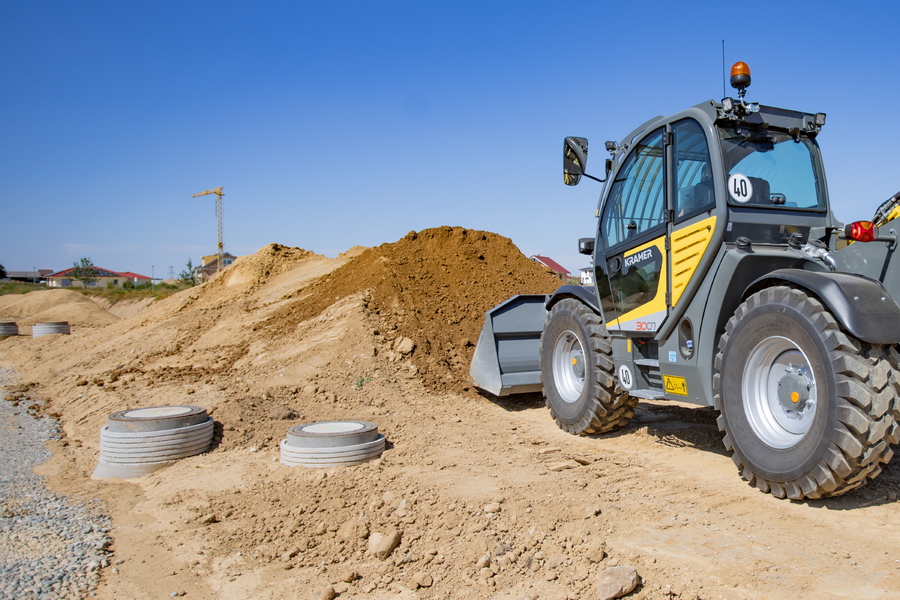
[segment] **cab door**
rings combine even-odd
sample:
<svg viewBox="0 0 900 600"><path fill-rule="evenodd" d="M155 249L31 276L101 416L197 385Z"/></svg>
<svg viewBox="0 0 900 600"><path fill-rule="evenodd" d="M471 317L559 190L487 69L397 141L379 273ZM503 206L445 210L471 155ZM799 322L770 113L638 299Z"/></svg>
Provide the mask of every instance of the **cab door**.
<svg viewBox="0 0 900 600"><path fill-rule="evenodd" d="M667 146L664 142L667 138L666 128L659 128L639 140L617 173L604 204L598 235L598 246L603 248L603 264L596 265L598 288L601 301L605 315L608 330L654 333L669 314L667 299L669 289L670 271L667 258L667 230L668 186L666 182ZM605 275L607 280L601 284L600 279Z"/></svg>

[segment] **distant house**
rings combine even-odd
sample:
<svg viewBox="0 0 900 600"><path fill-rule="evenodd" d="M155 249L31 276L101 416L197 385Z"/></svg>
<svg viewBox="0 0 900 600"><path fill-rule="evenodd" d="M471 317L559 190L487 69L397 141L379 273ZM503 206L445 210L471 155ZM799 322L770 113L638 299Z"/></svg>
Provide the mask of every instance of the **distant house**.
<svg viewBox="0 0 900 600"><path fill-rule="evenodd" d="M8 280L33 283L43 283L45 277L53 273L53 269L39 269L36 271L6 271Z"/></svg>
<svg viewBox="0 0 900 600"><path fill-rule="evenodd" d="M593 285L594 283L593 274L593 270L590 268L580 268L581 276L581 285Z"/></svg>
<svg viewBox="0 0 900 600"><path fill-rule="evenodd" d="M541 264L554 272L558 278L565 281L570 276L570 272L550 258L538 255L532 255L530 259Z"/></svg>
<svg viewBox="0 0 900 600"><path fill-rule="evenodd" d="M218 259L218 255L202 256L201 259L201 265L195 269L196 274L202 279L205 280L215 275L219 270ZM237 257L234 256L229 253L223 253L222 269L232 264Z"/></svg>
<svg viewBox="0 0 900 600"><path fill-rule="evenodd" d="M82 287L101 288L106 288L109 282L118 287L123 287L126 281L128 281L135 285L143 283L150 283L152 278L131 272L117 272L98 267L94 267L96 281L90 283L86 286L80 281L71 277L75 267L46 276L48 287L55 288Z"/></svg>

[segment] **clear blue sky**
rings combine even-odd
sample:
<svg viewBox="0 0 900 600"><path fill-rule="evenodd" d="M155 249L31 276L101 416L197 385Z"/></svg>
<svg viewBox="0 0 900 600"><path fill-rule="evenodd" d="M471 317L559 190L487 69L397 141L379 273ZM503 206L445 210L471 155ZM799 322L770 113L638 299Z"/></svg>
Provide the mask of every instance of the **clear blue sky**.
<svg viewBox="0 0 900 600"><path fill-rule="evenodd" d="M750 101L829 115L821 138L834 210L841 220L868 218L879 203L900 189L895 108L899 97L897 3L715 2L398 2L69 2L0 0L0 261L8 270L63 269L87 255L99 266L160 277L216 250L215 196L192 199L193 193L224 185L224 249L241 256L274 241L332 256L353 246L395 242L409 231L450 224L509 236L525 254L548 254L574 273L589 262L577 253L577 238L593 235L600 185L587 180L571 189L561 183L561 148L566 134L590 138L594 171L601 171L603 140L619 140L645 119L722 97L721 39L726 39L726 62L747 61L753 74Z"/></svg>

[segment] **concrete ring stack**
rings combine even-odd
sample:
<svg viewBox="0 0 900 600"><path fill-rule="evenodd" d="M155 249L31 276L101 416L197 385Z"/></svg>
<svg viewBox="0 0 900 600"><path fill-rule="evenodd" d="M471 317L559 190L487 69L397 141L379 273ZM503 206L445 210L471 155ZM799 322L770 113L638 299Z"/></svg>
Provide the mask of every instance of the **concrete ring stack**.
<svg viewBox="0 0 900 600"><path fill-rule="evenodd" d="M44 322L34 324L32 331L32 337L35 338L52 334L63 334L67 335L71 334L69 322Z"/></svg>
<svg viewBox="0 0 900 600"><path fill-rule="evenodd" d="M114 413L109 416L107 425L101 428L100 452L99 463L92 475L92 479L120 478L125 479L142 476L174 463L179 459L203 453L209 449L213 435L214 423L204 407L185 405L181 406L164 406L127 410Z"/></svg>
<svg viewBox="0 0 900 600"><path fill-rule="evenodd" d="M280 444L282 464L288 466L302 466L310 468L321 468L356 465L380 457L385 447L385 439L374 423L358 421L330 421L295 426L288 430L286 438Z"/></svg>

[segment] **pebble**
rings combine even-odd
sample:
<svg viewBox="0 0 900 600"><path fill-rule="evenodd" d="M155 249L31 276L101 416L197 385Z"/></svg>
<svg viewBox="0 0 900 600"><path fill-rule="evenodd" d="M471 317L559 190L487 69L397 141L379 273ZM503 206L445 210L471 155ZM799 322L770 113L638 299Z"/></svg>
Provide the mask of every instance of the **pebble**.
<svg viewBox="0 0 900 600"><path fill-rule="evenodd" d="M101 566L108 564L107 549L111 542L109 535L110 523L108 516L99 513L98 506L87 506L48 490L42 477L33 473L32 469L50 458L51 454L44 446L44 441L61 439L59 424L48 417L36 419L26 412L34 401L20 397L18 406L0 400L0 429L5 433L0 449L0 600L10 600L27 597L74 599L91 595L98 584ZM19 383L20 379L13 369L0 368L0 397L6 394L3 388Z"/></svg>

